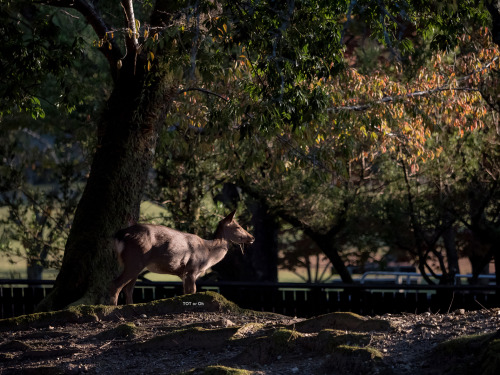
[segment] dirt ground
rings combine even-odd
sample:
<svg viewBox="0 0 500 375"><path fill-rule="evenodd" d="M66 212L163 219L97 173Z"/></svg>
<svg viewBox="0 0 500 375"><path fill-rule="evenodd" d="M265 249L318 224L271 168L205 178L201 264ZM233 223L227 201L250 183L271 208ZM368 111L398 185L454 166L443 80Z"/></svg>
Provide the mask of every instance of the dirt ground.
<svg viewBox="0 0 500 375"><path fill-rule="evenodd" d="M500 367L500 338L497 332L500 328L500 309L473 311L457 311L446 314L390 314L374 317L363 317L348 313L333 313L306 320L269 313L262 313L242 310L216 293L207 292L147 304L113 307L108 306L78 307L62 312L37 314L11 319L0 320L0 374L249 374L438 374L455 373L494 374Z"/></svg>

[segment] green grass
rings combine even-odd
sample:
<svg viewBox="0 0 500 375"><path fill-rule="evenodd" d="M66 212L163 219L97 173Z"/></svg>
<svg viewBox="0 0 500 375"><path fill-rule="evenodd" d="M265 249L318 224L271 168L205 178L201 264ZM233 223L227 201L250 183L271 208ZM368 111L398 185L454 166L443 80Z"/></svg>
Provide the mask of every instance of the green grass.
<svg viewBox="0 0 500 375"><path fill-rule="evenodd" d="M11 264L6 258L0 255L0 279L8 279L12 278L17 279L24 279L27 277L25 261L23 259L19 258L15 264ZM278 275L278 281L282 283L300 283L304 281L292 272L287 270L279 270ZM146 277L149 280L157 282L181 281L179 277L171 275L152 273L148 273ZM43 276L44 280L55 280L58 272L57 270L45 270ZM307 273L304 269L304 275Z"/></svg>
<svg viewBox="0 0 500 375"><path fill-rule="evenodd" d="M165 218L171 217L169 213L165 208L158 205L152 202L145 201L141 203L141 217L140 221L148 222L156 224L163 224L164 219L162 218L167 217Z"/></svg>
<svg viewBox="0 0 500 375"><path fill-rule="evenodd" d="M302 283L305 281L293 272L292 271L279 269L278 274L278 281L282 283ZM304 277L307 278L307 272L305 268L303 269L297 269L296 271ZM340 277L338 276L334 276L334 278L328 281L328 283L332 282L341 281Z"/></svg>
<svg viewBox="0 0 500 375"><path fill-rule="evenodd" d="M27 277L25 261L23 259L19 258L15 264L10 264L8 260L0 255L0 279L8 279L12 278L17 279L24 279ZM304 281L292 272L287 270L279 270L278 277L278 281L284 283L300 283ZM180 281L179 277L172 275L150 273L146 276L149 281L161 282ZM58 272L57 270L45 270L43 276L44 280L55 280Z"/></svg>

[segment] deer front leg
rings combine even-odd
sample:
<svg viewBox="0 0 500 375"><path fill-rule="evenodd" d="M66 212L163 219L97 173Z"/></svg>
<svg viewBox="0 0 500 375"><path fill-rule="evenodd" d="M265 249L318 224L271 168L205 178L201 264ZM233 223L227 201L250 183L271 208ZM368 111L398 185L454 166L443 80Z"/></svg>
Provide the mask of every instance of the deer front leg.
<svg viewBox="0 0 500 375"><path fill-rule="evenodd" d="M193 274L188 274L188 273L184 275L183 284L184 295L185 294L192 294L196 293L196 276Z"/></svg>
<svg viewBox="0 0 500 375"><path fill-rule="evenodd" d="M132 279L128 284L127 283L123 289L125 296L126 302L124 303L129 304L133 304L133 292L135 284L137 280L137 278L134 279Z"/></svg>

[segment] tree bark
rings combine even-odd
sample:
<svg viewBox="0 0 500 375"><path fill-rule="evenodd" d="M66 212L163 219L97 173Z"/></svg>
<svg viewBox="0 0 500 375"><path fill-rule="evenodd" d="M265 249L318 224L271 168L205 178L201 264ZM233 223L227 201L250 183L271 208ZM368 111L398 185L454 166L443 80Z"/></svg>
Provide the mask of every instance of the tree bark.
<svg viewBox="0 0 500 375"><path fill-rule="evenodd" d="M492 29L491 33L493 42L499 46L500 46L500 0L494 0L492 1L485 1L486 7L491 15L492 23ZM493 248L492 251L495 264L496 280L496 285L499 286L500 284L500 248L498 240L500 240L500 235L497 233L499 232L498 227L495 229L496 237L492 244ZM498 112L499 110L500 100L496 100L496 106L493 108ZM497 183L495 181L495 186ZM498 291L497 294L500 294Z"/></svg>
<svg viewBox="0 0 500 375"><path fill-rule="evenodd" d="M486 0L485 3L487 9L490 14L492 21L492 29L491 33L493 42L500 46L500 1L496 0Z"/></svg>
<svg viewBox="0 0 500 375"><path fill-rule="evenodd" d="M442 237L443 239L446 252L448 267L448 277L447 284L454 284L455 280L455 276L459 273L459 262L458 255L456 247L456 234L453 226L449 226L443 233Z"/></svg>
<svg viewBox="0 0 500 375"><path fill-rule="evenodd" d="M178 88L167 86L160 77L153 82L146 82L145 74L136 68L136 57L132 56L126 60L115 83L114 89L101 118L98 129L98 140L88 180L81 199L76 210L73 224L67 241L61 269L57 277L53 290L38 306L38 311L60 309L72 304L95 304L108 302L108 288L111 281L116 275L118 266L111 248L112 244L112 236L117 230L137 221L144 187L153 162L156 141L165 116Z"/></svg>

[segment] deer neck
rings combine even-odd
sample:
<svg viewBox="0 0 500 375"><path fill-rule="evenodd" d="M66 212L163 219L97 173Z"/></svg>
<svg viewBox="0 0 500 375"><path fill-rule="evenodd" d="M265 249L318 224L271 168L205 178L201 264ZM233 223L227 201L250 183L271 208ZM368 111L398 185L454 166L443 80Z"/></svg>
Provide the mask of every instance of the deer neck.
<svg viewBox="0 0 500 375"><path fill-rule="evenodd" d="M214 234L213 240L209 241L205 241L207 242L207 246L209 249L210 253L216 253L223 252L224 254L228 251L229 241L226 237L226 234L223 226L220 222Z"/></svg>
<svg viewBox="0 0 500 375"><path fill-rule="evenodd" d="M209 251L209 262L210 266L215 264L222 260L226 254L228 250L229 241L225 239L215 239L210 241L206 241L206 245Z"/></svg>
<svg viewBox="0 0 500 375"><path fill-rule="evenodd" d="M227 252L228 250L229 241L227 239L221 238L216 238L216 239L208 241L206 241L206 245L210 253Z"/></svg>

